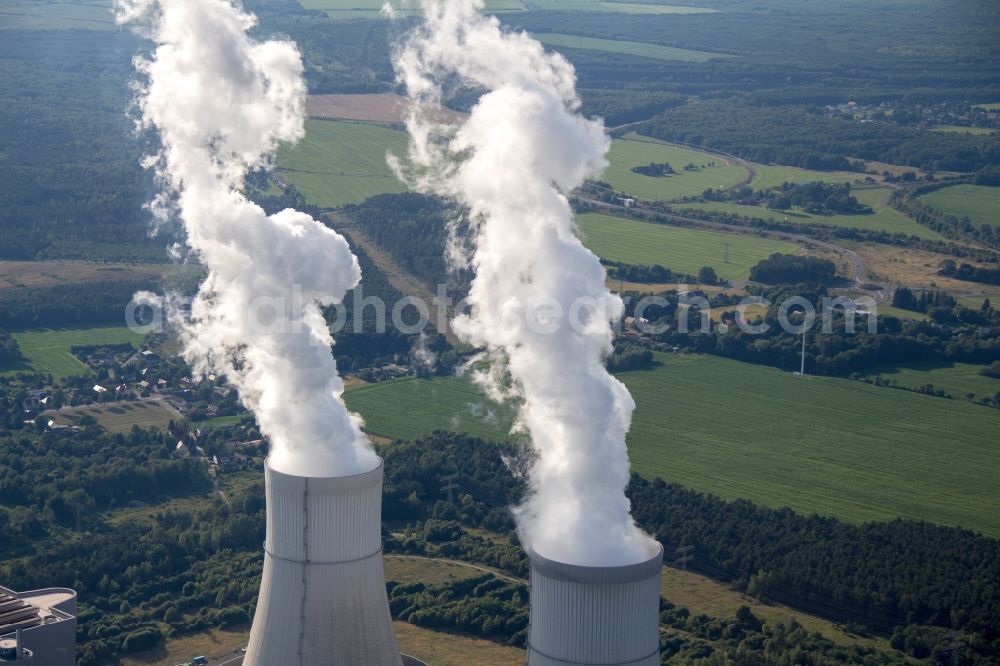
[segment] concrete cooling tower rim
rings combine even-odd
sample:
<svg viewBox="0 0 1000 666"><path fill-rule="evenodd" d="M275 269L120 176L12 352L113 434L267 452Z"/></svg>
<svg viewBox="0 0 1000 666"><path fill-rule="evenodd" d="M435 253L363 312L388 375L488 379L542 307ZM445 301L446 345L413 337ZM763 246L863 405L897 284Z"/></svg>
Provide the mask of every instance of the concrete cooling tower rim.
<svg viewBox="0 0 1000 666"><path fill-rule="evenodd" d="M265 461L265 466L271 475L281 477L299 479L308 479L311 486L318 483L318 488L323 488L322 482L326 481L338 488L342 488L346 490L369 487L374 484L371 477L376 477L380 481L383 477L384 460L380 457L376 457L377 465L370 470L353 474L341 475L322 475L316 476L296 474L282 471L273 466L272 460L269 456Z"/></svg>
<svg viewBox="0 0 1000 666"><path fill-rule="evenodd" d="M657 542L655 554L647 560L633 564L602 566L579 565L567 563L545 557L529 547L526 550L532 571L553 580L575 583L596 585L605 584L619 584L644 581L659 574L663 561L663 546Z"/></svg>

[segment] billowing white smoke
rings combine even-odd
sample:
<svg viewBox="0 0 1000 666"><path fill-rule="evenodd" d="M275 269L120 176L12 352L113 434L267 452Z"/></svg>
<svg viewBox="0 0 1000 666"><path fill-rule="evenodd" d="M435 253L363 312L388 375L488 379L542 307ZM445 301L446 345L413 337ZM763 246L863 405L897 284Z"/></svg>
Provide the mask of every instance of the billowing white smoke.
<svg viewBox="0 0 1000 666"><path fill-rule="evenodd" d="M341 399L343 388L331 350L332 339L319 307L336 303L360 281L360 269L344 238L304 213L289 209L270 216L239 192L248 169L266 165L279 141L293 141L302 137L305 93L300 55L294 44L282 41L255 42L246 34L256 21L231 0L115 0L119 22L139 21L157 46L151 58L135 60L141 81L138 98L143 124L159 131L163 148L147 165L155 168L166 190L154 203L153 210L163 217L178 212L187 232L187 242L209 270L182 330L185 357L199 372L222 372L232 381L272 442L271 465L282 472L308 476L344 475L371 470L378 463L356 416L349 413Z"/></svg>
<svg viewBox="0 0 1000 666"><path fill-rule="evenodd" d="M455 320L454 329L469 342L487 348L495 363L488 379L494 389L506 389L523 399L519 417L540 457L532 472L532 494L517 510L522 535L533 550L549 558L575 564L605 566L645 561L656 551L651 539L635 526L624 490L630 470L624 441L635 405L625 386L607 372L602 361L612 349L611 321L622 315L623 303L606 288L604 267L578 240L566 193L603 168L608 145L601 123L578 116L574 69L563 57L549 54L527 34L501 31L497 19L481 14L481 0L423 0L426 21L395 54L396 72L416 103L409 121L412 166L408 175L418 187L452 197L470 209L476 240L472 264L476 274L468 299L472 312ZM441 82L457 80L486 90L465 122L453 133L429 120L440 100Z"/></svg>

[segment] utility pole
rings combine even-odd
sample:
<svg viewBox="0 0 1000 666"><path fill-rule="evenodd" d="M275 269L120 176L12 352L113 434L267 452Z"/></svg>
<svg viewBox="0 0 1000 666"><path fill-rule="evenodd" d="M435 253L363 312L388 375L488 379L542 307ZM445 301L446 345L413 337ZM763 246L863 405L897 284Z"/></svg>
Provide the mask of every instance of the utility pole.
<svg viewBox="0 0 1000 666"><path fill-rule="evenodd" d="M74 512L75 520L75 531L79 532L82 531L82 513L84 509L83 503L76 502L67 503L67 508L70 509Z"/></svg>
<svg viewBox="0 0 1000 666"><path fill-rule="evenodd" d="M951 640L950 644L947 647L951 654L951 662L952 666L959 666L960 662L960 651L964 646L964 641L960 640L957 631L952 631L950 636Z"/></svg>
<svg viewBox="0 0 1000 666"><path fill-rule="evenodd" d="M686 573L688 562L694 559L694 556L689 552L693 549L693 545L679 546L676 550L677 557L675 561L675 565L680 565L682 570Z"/></svg>
<svg viewBox="0 0 1000 666"><path fill-rule="evenodd" d="M455 490L460 488L460 485L456 482L460 475L456 473L441 478L444 483L441 489L448 493L448 498L449 504L454 504L454 498L453 494Z"/></svg>
<svg viewBox="0 0 1000 666"><path fill-rule="evenodd" d="M806 348L806 331L803 327L802 340L801 354L800 375L805 377L805 370Z"/></svg>

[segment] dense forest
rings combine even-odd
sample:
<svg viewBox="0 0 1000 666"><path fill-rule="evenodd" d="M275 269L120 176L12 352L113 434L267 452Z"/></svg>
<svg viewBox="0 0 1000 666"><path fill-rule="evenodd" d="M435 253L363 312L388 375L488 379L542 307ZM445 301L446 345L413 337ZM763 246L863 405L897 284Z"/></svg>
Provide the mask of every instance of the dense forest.
<svg viewBox="0 0 1000 666"><path fill-rule="evenodd" d="M891 306L916 312L929 313L938 308L953 309L957 304L956 299L947 293L938 291L929 291L920 292L918 296L914 291L902 285L893 292ZM988 298L981 309L984 313L988 313L991 308Z"/></svg>
<svg viewBox="0 0 1000 666"><path fill-rule="evenodd" d="M995 37L1000 21L990 0L964 2L960 13L944 2L915 3L898 0L877 3L851 3L849 12L839 3L805 3L794 0L777 0L764 4L750 0L714 0L697 4L720 9L719 14L639 14L600 12L536 11L504 15L505 23L537 32L557 32L600 38L647 42L729 56L703 62L665 61L598 51L560 48L576 66L582 88L645 92L661 91L716 98L745 93L753 103L775 106L838 104L852 97L867 101L903 101L921 103L960 99L983 103L1000 99L1000 74L990 65L999 55Z"/></svg>
<svg viewBox="0 0 1000 666"><path fill-rule="evenodd" d="M0 290L0 326L12 328L26 328L60 326L78 326L83 327L100 324L125 325L126 307L136 292L145 290L158 291L160 282L154 278L69 284L42 287L24 287Z"/></svg>
<svg viewBox="0 0 1000 666"><path fill-rule="evenodd" d="M168 236L157 240L149 239L150 219L143 207L153 193L152 177L140 167L140 158L151 146L135 135L126 111L130 97L131 57L140 43L128 33L106 33L90 31L5 31L0 59L0 124L4 129L0 137L0 259L79 258L102 260L165 260ZM108 48L108 38L114 40L115 48Z"/></svg>
<svg viewBox="0 0 1000 666"><path fill-rule="evenodd" d="M901 319L890 315L878 315L876 333L869 332L867 315L856 313L854 329L847 329L842 306L832 307L829 334L815 328L807 335L806 364L811 373L841 376L863 373L880 364L902 364L935 360L983 364L1000 360L1000 312L992 307L973 309L953 302L929 309L930 320ZM778 307L786 298L801 297L810 302L817 313L824 313L823 298L830 296L825 287L793 286L749 287L750 294L764 298L772 305L760 319L749 322L757 326L766 325L766 330L748 333L735 326L720 328L695 304L688 309L680 308L676 291L662 294L666 304L647 306L642 314L655 325L665 325L665 332L650 337L650 344L694 352L714 354L739 360L792 370L799 368L801 336L785 332L779 319ZM736 299L721 292L707 299L710 306L722 309L722 322L732 324L737 322ZM632 308L641 301L641 294L629 293L626 302L627 314L634 314ZM685 297L690 301L700 295L696 292ZM706 329L701 326L703 316L709 325Z"/></svg>
<svg viewBox="0 0 1000 666"><path fill-rule="evenodd" d="M749 279L759 282L774 284L827 284L834 280L836 272L836 265L831 260L814 257L776 253L752 266Z"/></svg>
<svg viewBox="0 0 1000 666"><path fill-rule="evenodd" d="M969 172L1000 163L1000 137L953 133L936 133L886 124L866 123L828 117L817 107L793 106L778 108L731 99L727 100L706 100L667 110L640 127L639 132L659 139L683 142L726 152L757 162L782 164L820 170L857 170L857 164L851 158L913 166L933 171L952 171Z"/></svg>

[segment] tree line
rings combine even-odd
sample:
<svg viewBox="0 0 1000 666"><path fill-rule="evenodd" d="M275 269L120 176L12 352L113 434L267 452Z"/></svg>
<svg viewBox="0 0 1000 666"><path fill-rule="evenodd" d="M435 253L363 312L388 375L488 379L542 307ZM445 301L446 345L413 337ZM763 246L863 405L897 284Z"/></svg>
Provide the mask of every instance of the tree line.
<svg viewBox="0 0 1000 666"><path fill-rule="evenodd" d="M8 332L0 329L0 368L10 367L20 362L23 358L16 341Z"/></svg>
<svg viewBox="0 0 1000 666"><path fill-rule="evenodd" d="M109 281L62 284L44 287L21 287L0 291L0 326L11 328L57 327L64 326L88 326L98 324L113 324L124 325L127 305L137 291L159 289L159 279L151 277Z"/></svg>
<svg viewBox="0 0 1000 666"><path fill-rule="evenodd" d="M931 308L929 321L899 318L891 315L878 315L876 333L868 333L866 314L855 315L855 332L848 332L842 308L834 308L831 317L831 332L807 334L807 366L816 374L843 376L866 372L882 363L902 364L932 360L971 363L990 363L1000 359L1000 312L994 308L974 309L957 304L953 307ZM643 314L653 325L665 325L666 331L648 337L649 343L667 348L677 347L688 352L714 354L738 360L792 370L799 367L802 336L784 331L779 320L777 305L748 323L767 326L766 330L749 333L731 325L722 330L715 321L708 320L706 329L700 325L707 313L696 305L681 309L677 293L660 294L666 302L645 308ZM802 297L811 303L816 312L822 312L822 299L829 295L825 287L804 285L764 287L750 285L748 292L777 304L790 297ZM722 293L708 299L710 306L723 309L721 322L735 324L739 312L727 309L734 300ZM640 301L642 295L631 293L626 305L627 314L633 314L634 304Z"/></svg>
<svg viewBox="0 0 1000 666"><path fill-rule="evenodd" d="M642 125L639 132L658 139L683 142L726 152L757 162L782 164L817 170L863 171L863 164L846 157L919 167L927 170L971 172L1000 164L1000 142L995 137L956 133L929 132L908 128L827 117L819 108L799 106L777 109L729 100L703 100L698 103L669 109Z"/></svg>

